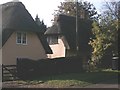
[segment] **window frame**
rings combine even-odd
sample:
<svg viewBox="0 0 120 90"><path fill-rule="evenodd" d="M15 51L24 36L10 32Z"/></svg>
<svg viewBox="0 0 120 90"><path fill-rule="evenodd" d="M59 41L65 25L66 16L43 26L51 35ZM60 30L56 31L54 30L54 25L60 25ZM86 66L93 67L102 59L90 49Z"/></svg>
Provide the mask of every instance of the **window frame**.
<svg viewBox="0 0 120 90"><path fill-rule="evenodd" d="M26 32L16 32L16 44L25 45L27 45L27 34ZM20 33L21 34L20 39L20 44L18 41L18 33ZM25 35L25 41L26 43L23 43L24 33Z"/></svg>

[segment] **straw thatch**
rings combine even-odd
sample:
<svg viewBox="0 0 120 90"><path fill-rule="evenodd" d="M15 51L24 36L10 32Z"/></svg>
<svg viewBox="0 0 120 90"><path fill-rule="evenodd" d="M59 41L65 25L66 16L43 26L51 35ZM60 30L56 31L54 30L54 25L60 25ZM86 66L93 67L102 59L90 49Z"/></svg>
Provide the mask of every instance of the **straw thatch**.
<svg viewBox="0 0 120 90"><path fill-rule="evenodd" d="M4 45L13 32L18 31L33 32L37 33L40 37L40 35L44 37L40 38L39 38L42 42L42 43L47 54L48 53L52 53L52 52L48 44L41 31L42 28L37 25L31 15L27 10L23 4L21 3L23 2L10 2L0 5L1 8L2 6L1 10L2 8L2 46Z"/></svg>

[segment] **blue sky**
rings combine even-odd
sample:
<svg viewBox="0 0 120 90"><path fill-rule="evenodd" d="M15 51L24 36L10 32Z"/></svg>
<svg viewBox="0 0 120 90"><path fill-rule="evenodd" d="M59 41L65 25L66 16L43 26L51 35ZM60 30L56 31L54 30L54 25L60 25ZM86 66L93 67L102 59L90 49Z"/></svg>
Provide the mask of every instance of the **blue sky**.
<svg viewBox="0 0 120 90"><path fill-rule="evenodd" d="M55 9L56 11L58 4L59 6L61 1L62 2L65 0L50 0L52 1L48 0L18 0L20 1L24 4L27 9L34 19L37 13L39 17L39 18L44 21L47 26L51 26L52 24L51 20L53 19L53 15L52 15L54 12ZM91 3L95 6L99 13L101 10L102 4L104 4L104 1L115 1L113 0L81 0L83 1L87 1ZM5 3L10 1L14 1L12 0L0 0L0 4Z"/></svg>

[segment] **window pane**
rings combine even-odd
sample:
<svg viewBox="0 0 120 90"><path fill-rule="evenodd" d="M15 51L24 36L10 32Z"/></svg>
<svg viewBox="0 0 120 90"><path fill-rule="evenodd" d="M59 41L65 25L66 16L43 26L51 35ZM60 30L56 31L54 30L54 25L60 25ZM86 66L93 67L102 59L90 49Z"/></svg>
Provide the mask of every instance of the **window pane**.
<svg viewBox="0 0 120 90"><path fill-rule="evenodd" d="M58 36L52 36L51 35L49 44L58 44Z"/></svg>
<svg viewBox="0 0 120 90"><path fill-rule="evenodd" d="M22 36L22 43L25 44L26 44L26 33L23 33Z"/></svg>
<svg viewBox="0 0 120 90"><path fill-rule="evenodd" d="M50 37L48 35L47 40L47 42L50 43Z"/></svg>
<svg viewBox="0 0 120 90"><path fill-rule="evenodd" d="M17 43L21 43L21 33L17 33Z"/></svg>
<svg viewBox="0 0 120 90"><path fill-rule="evenodd" d="M55 44L58 44L58 37L56 36L55 35L53 41L54 39L53 43Z"/></svg>

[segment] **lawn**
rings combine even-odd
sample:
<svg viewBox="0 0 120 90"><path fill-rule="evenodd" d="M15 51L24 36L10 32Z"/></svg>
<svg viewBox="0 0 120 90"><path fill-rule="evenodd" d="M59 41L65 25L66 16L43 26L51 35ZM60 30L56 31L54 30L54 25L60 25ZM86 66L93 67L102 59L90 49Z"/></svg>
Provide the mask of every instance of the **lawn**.
<svg viewBox="0 0 120 90"><path fill-rule="evenodd" d="M118 80L118 73L120 73L119 71L115 70L114 71L110 69L107 69L105 70L93 72L87 72L77 73L61 74L57 75L45 76L29 80L19 81L18 81L19 83L22 82L33 85L38 84L44 84L44 86L53 87L61 88L68 87L74 87L72 86L76 87L78 86L79 87L84 87L88 85L97 84L95 83L100 83L100 82L109 84L110 83L114 84L118 83L117 78Z"/></svg>

